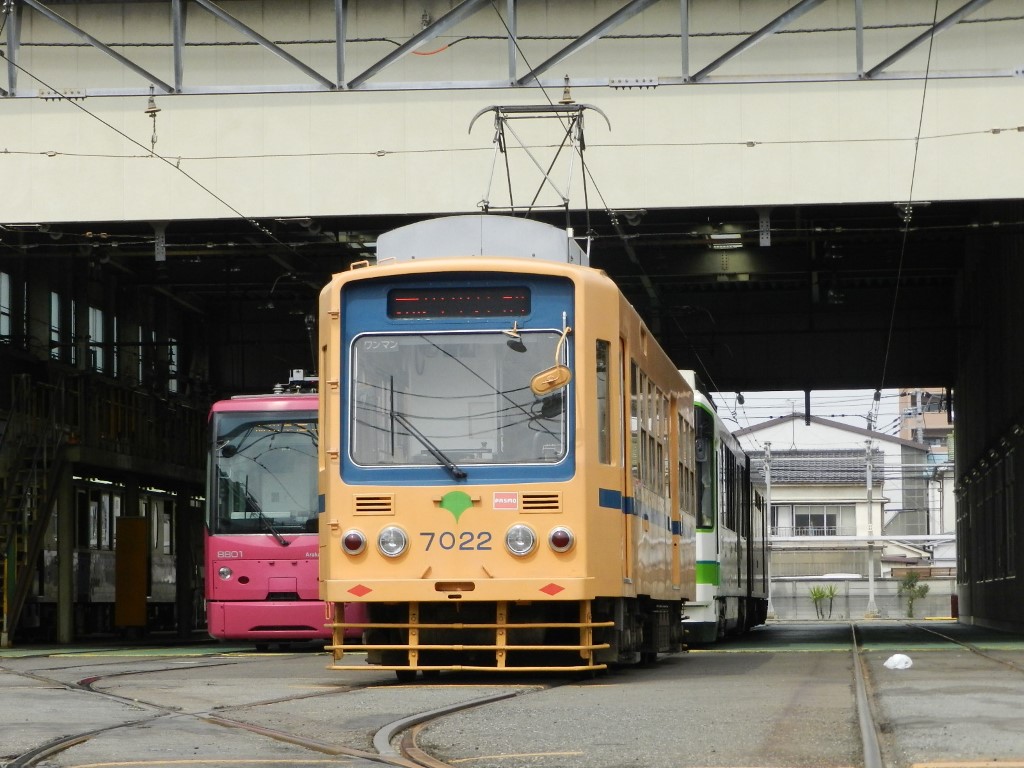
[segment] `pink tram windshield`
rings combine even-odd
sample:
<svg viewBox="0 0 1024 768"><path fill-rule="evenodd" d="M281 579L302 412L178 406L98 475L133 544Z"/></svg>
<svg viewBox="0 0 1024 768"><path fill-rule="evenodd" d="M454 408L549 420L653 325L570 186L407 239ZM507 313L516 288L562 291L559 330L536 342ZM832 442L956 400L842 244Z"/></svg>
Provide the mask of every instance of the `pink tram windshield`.
<svg viewBox="0 0 1024 768"><path fill-rule="evenodd" d="M210 413L210 436L205 553L208 633L214 638L262 644L330 638L324 605L319 598L319 567L317 465L318 434L316 394L279 394L236 398L215 403Z"/></svg>

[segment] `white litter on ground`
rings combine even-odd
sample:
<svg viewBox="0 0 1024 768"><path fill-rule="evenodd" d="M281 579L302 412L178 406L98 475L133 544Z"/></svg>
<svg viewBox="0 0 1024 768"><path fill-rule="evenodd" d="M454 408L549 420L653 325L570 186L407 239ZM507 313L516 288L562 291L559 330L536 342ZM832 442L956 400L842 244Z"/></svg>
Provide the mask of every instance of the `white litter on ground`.
<svg viewBox="0 0 1024 768"><path fill-rule="evenodd" d="M909 669L912 665L912 660L908 656L901 654L895 654L889 658L884 662L884 666L889 669Z"/></svg>

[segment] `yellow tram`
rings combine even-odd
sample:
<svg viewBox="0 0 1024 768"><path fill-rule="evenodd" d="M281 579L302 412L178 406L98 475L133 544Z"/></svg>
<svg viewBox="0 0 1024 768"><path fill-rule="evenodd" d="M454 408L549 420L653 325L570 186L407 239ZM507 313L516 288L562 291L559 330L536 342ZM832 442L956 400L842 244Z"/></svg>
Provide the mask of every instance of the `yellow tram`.
<svg viewBox="0 0 1024 768"><path fill-rule="evenodd" d="M650 660L683 649L683 605L695 596L695 475L694 392L612 281L587 263L587 255L564 230L531 220L497 215L467 215L426 220L380 236L377 263L336 274L320 297L320 595L331 613L333 669L366 668L344 662L348 651L366 651L369 664L396 671L400 679L451 669L501 671L590 670ZM357 624L346 621L345 604L364 603L368 618ZM364 643L347 646L344 635L349 628L363 628Z"/></svg>

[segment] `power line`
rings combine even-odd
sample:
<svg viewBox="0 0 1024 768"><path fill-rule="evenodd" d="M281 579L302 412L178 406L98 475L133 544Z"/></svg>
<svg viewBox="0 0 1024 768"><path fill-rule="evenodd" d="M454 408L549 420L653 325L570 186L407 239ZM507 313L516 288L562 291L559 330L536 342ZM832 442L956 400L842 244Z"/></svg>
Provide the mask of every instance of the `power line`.
<svg viewBox="0 0 1024 768"><path fill-rule="evenodd" d="M904 208L904 229L896 275L888 332L883 360L879 387L876 391L876 404L878 394L884 384L893 340L900 285L906 253L907 242L909 235L917 167L920 144L921 130L923 125L924 111L928 89L930 69L935 37L934 28L937 23L939 1L935 0L933 13L932 32L929 36L929 41L919 113L919 119L911 169L907 202ZM873 411L877 419L877 407Z"/></svg>
<svg viewBox="0 0 1024 768"><path fill-rule="evenodd" d="M154 147L147 147L142 143L88 109L77 101L58 92L56 88L9 58L0 50L0 59L5 59L20 72L31 78L54 93L54 99L64 101L126 140L142 149L145 153L142 157L147 158L151 157L159 160L173 169L233 213L240 219L245 221L269 240L298 255L297 251L280 240L268 229L255 220L247 216L218 194L182 168L179 161L172 162L172 160L156 152ZM5 24L0 24L1 33Z"/></svg>

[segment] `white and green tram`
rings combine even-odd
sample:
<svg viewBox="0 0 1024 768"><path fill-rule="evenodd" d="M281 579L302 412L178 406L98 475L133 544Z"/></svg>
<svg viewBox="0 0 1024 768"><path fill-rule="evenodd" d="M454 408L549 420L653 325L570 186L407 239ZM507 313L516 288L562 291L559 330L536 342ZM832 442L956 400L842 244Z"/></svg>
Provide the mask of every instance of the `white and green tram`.
<svg viewBox="0 0 1024 768"><path fill-rule="evenodd" d="M684 624L686 642L693 644L713 643L729 635L741 634L765 622L768 609L768 588L767 507L762 485L752 478L750 459L719 417L710 398L697 391L695 398L697 508L696 513L696 592L694 600L686 602Z"/></svg>

